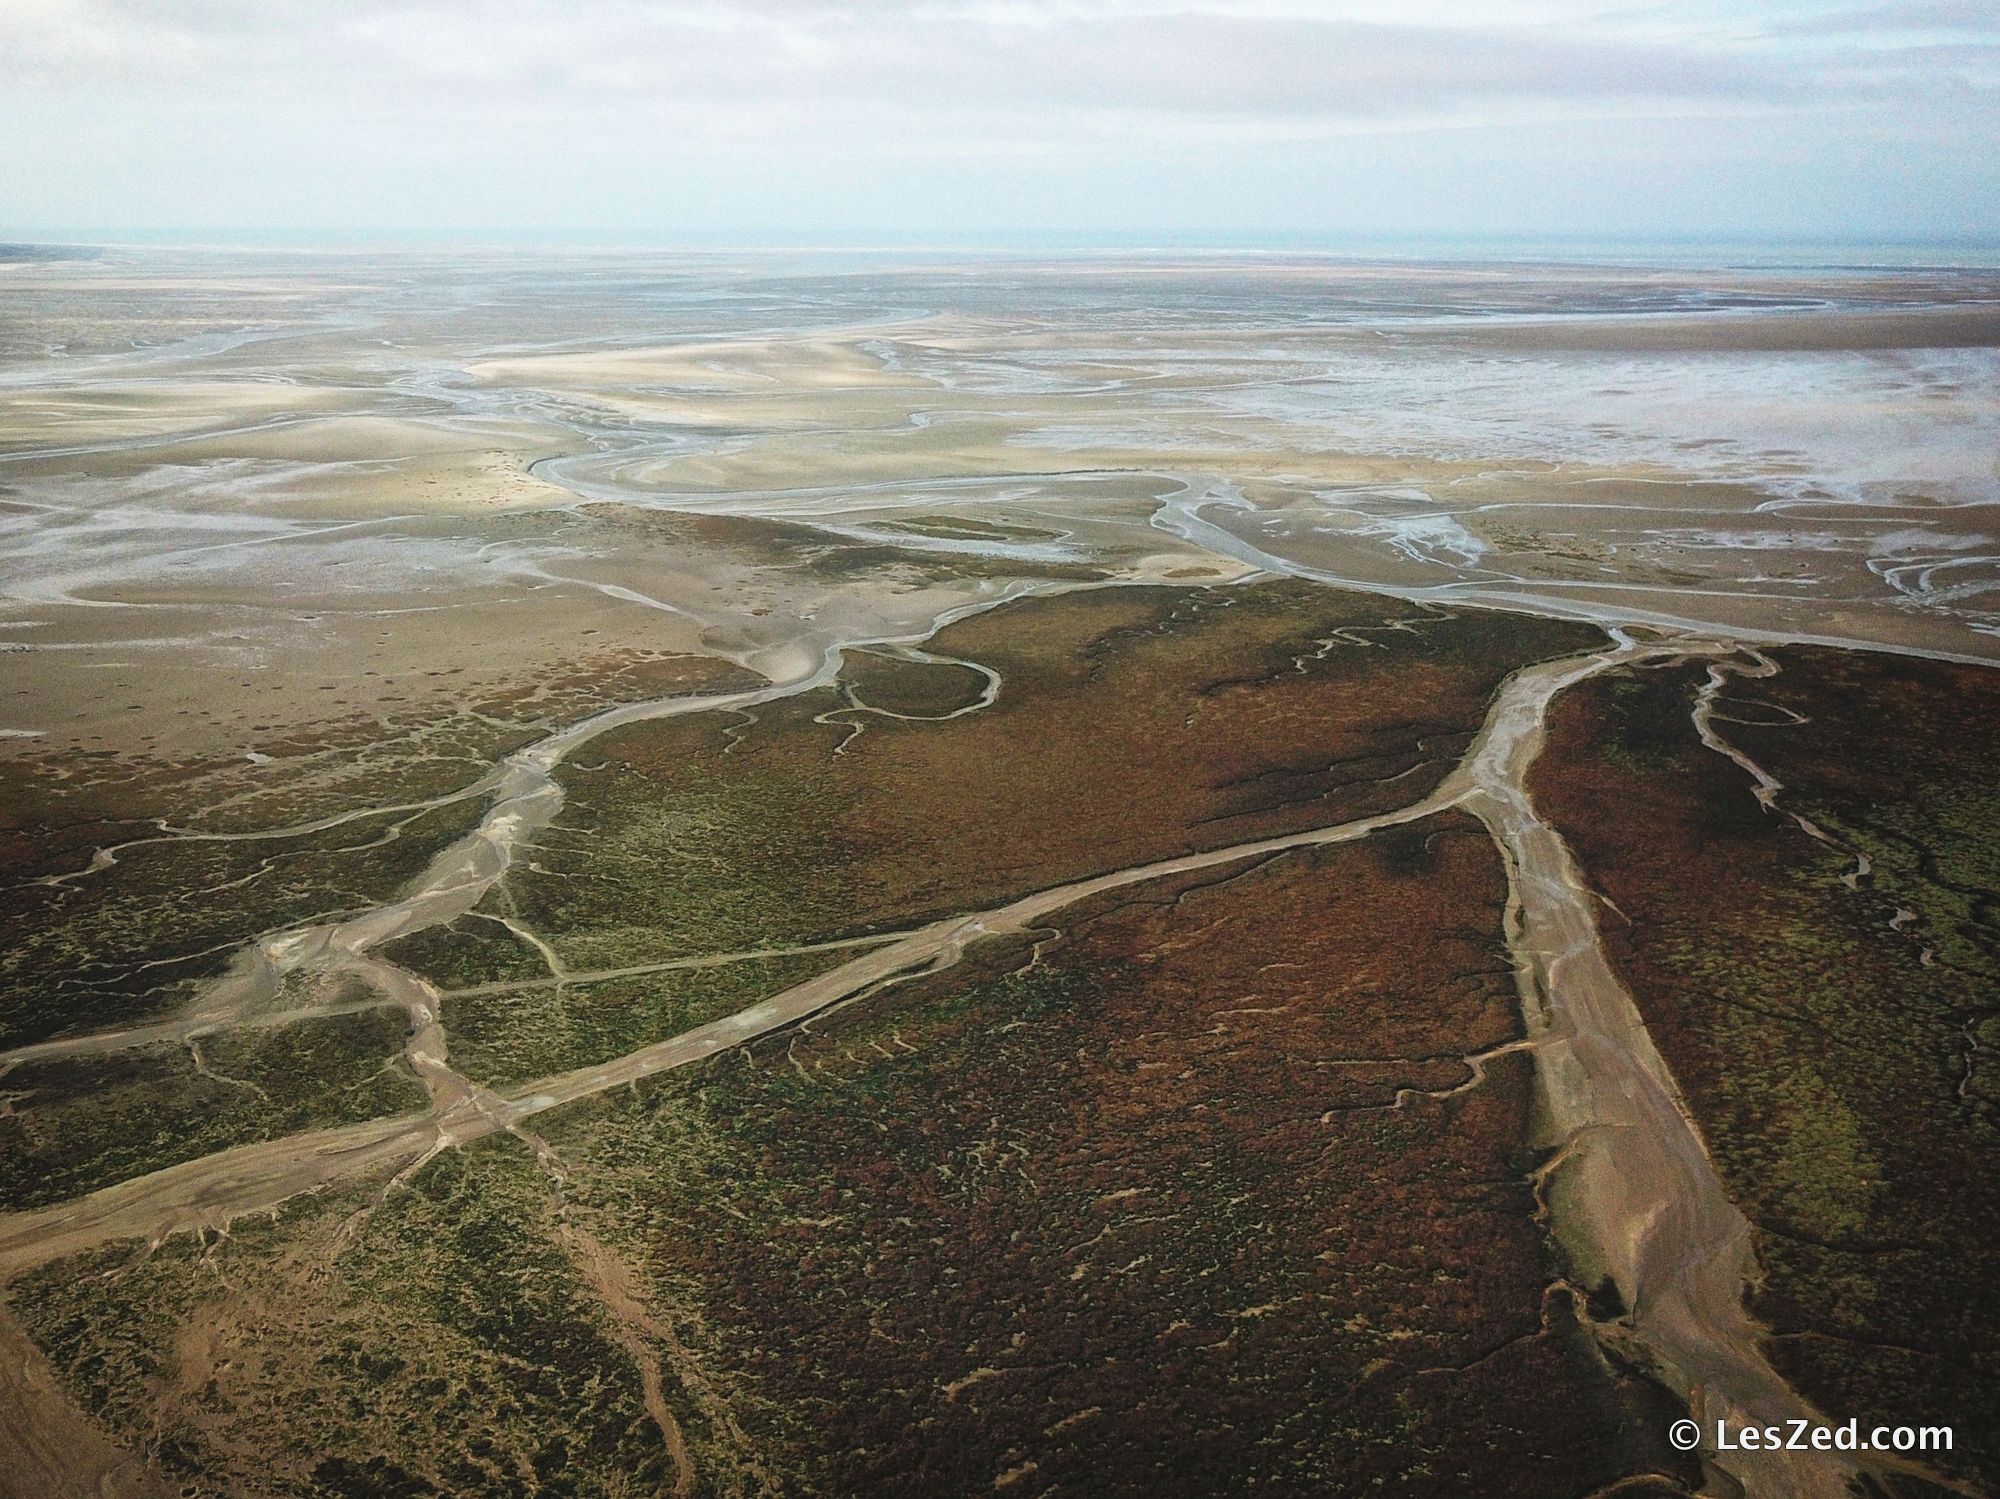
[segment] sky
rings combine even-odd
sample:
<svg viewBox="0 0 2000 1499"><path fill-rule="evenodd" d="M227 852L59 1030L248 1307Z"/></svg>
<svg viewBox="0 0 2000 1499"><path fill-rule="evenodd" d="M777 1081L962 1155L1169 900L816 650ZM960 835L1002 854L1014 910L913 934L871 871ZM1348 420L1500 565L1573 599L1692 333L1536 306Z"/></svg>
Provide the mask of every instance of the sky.
<svg viewBox="0 0 2000 1499"><path fill-rule="evenodd" d="M0 0L0 239L57 238L538 243L1348 246L1494 241L2000 242L2000 0L1699 0L1615 6L1567 0L454 0Z"/></svg>

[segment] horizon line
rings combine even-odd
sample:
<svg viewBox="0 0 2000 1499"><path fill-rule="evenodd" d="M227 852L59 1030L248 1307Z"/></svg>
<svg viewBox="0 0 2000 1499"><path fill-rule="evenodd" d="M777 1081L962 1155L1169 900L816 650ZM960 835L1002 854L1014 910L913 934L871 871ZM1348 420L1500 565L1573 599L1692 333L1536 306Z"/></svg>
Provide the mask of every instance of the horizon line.
<svg viewBox="0 0 2000 1499"><path fill-rule="evenodd" d="M630 231L419 230L377 227L349 229L208 229L53 226L0 227L0 251L161 251L343 255L442 252L486 254L533 253L653 254L698 257L809 255L1103 256L1217 258L1460 259L1507 252L1521 259L1628 258L1708 252L1765 256L1908 255L1925 251L2000 257L2000 234L1790 235L1751 231L1678 235L1557 232L1283 234L1235 238L1155 231L973 237L846 239L822 234L656 237Z"/></svg>

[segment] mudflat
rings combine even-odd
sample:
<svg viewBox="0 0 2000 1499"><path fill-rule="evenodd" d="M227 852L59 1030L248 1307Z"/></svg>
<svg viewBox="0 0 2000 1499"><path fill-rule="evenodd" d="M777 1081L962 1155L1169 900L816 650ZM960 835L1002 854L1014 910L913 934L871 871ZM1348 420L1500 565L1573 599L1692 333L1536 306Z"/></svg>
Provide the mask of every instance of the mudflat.
<svg viewBox="0 0 2000 1499"><path fill-rule="evenodd" d="M1394 265L1298 257L1009 260L103 255L0 267L0 850L0 1269L8 1494L1209 1493L1783 1495L1973 1491L1996 1480L1983 1226L1993 1219L1996 864L1989 722L2000 636L2000 274L1977 269ZM1741 1451L1714 1428L1847 1419L1954 1427L1947 1452Z"/></svg>

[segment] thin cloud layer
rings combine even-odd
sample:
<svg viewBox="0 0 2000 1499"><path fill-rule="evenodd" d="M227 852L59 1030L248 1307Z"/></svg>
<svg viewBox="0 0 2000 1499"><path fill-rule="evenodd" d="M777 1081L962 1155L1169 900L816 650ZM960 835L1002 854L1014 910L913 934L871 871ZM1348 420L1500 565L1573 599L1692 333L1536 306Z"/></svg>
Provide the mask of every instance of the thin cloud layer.
<svg viewBox="0 0 2000 1499"><path fill-rule="evenodd" d="M1399 215L1381 230L1535 233L1561 199L1559 232L1704 233L1728 228L1733 202L1761 205L1747 232L1807 229L1849 179L1856 205L1827 231L1927 233L1994 229L1989 165L2000 86L2000 28L1981 6L1943 0L1855 8L1706 3L1607 12L1554 0L1453 0L1421 9L1367 2L1163 4L1132 0L680 0L348 0L13 0L0 10L0 85L16 103L17 146L0 164L0 229L59 224L166 228L170 200L188 227L456 230L537 220L537 226L743 236L808 230L860 241L949 225L949 207L1000 220L1032 198L1098 199L1104 223L1051 203L1025 232L1224 231L1235 215L1250 233L1366 232L1369 204ZM1655 225L1631 222L1630 204L1572 201L1613 186L1607 150L1663 192ZM1887 204L1871 189L1870 154L1902 141L1909 190ZM1398 183L1412 171L1469 200L1463 213L1420 213ZM1520 212L1496 214L1487 170L1516 174ZM1696 195L1685 191L1691 151L1723 174ZM904 183L918 198L885 212L884 179ZM1393 141L1374 168L1354 140ZM741 175L760 177L766 204L755 210ZM1794 191L1773 201L1769 185L1787 175ZM1816 142L1823 162L1796 159Z"/></svg>

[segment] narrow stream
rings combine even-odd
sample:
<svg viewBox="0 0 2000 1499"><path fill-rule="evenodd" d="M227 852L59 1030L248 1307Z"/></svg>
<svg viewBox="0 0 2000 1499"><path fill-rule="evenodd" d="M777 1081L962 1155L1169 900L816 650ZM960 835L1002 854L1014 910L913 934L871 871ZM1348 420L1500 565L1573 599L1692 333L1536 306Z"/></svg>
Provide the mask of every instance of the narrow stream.
<svg viewBox="0 0 2000 1499"><path fill-rule="evenodd" d="M746 691L630 704L576 723L507 758L467 789L401 811L483 797L482 818L398 898L350 919L291 927L242 947L226 972L173 1019L0 1055L0 1069L35 1055L74 1053L273 1019L285 977L299 971L355 973L412 1018L407 1054L432 1095L429 1113L313 1132L210 1155L44 1209L0 1216L0 1285L26 1269L105 1242L214 1228L323 1184L409 1167L433 1150L513 1128L541 1112L735 1047L913 975L946 967L984 936L1029 932L1074 903L1133 884L1295 849L1349 841L1456 806L1480 818L1500 849L1510 876L1508 927L1553 1159L1541 1181L1553 1231L1582 1273L1614 1281L1630 1313L1597 1333L1658 1370L1712 1435L1717 1419L1763 1426L1816 1415L1768 1364L1743 1298L1753 1259L1751 1228L1727 1196L1677 1086L1600 944L1594 901L1564 842L1536 813L1525 788L1554 698L1603 670L1686 656L1737 658L1737 644L1708 638L1701 622L1619 606L1619 617L1677 637L1643 644L1613 628L1609 650L1526 668L1503 684L1471 749L1433 793L1402 809L1330 827L1118 870L887 938L833 969L736 1014L610 1061L502 1093L477 1088L452 1069L430 986L372 954L379 946L469 913L563 806L557 768L577 748L620 726L693 713L742 711L833 683L848 648L917 647L953 621L1027 593L1064 591L1065 585L1021 586L951 609L912 632L864 639L812 633L739 659L768 680ZM537 395L486 389L437 364L390 382L400 395L466 419L522 399L582 440L584 450L538 461L530 471L586 501L770 513L833 524L835 507L797 509L809 493L678 496L647 489L646 460L733 440L623 426ZM1610 612L1526 579L1491 573L1409 590L1343 578L1276 556L1201 513L1237 495L1222 475L1166 473L1180 488L1162 501L1150 525L1205 551L1259 571L1445 605L1477 601L1603 623ZM109 1472L131 1466L70 1412L27 1341L0 1314L0 1398L16 1406L18 1430L0 1434L0 1455L52 1476L47 1492L110 1492ZM1712 1492L1764 1499L1840 1499L1856 1471L1845 1453L1709 1453ZM1724 675L1762 672L1718 664L1694 712L1703 741L1738 763L1770 806L1779 786L1715 732L1714 706ZM0 464L174 446L184 439L128 438L0 455ZM1887 569L1891 585L1917 587L1954 558ZM1587 583L1564 586L1658 593L1664 611L1685 587ZM129 843L101 850L88 869L48 879L59 884L105 869ZM587 584L626 602L669 607L612 584ZM376 814L372 808L299 825L301 833ZM238 433L272 431L302 417L241 422ZM897 483L827 490L845 503ZM989 704L1002 685L992 673L966 713ZM916 485L926 495L943 485L988 482L965 477ZM856 727L879 708L841 708Z"/></svg>
<svg viewBox="0 0 2000 1499"><path fill-rule="evenodd" d="M1114 871L923 927L736 1014L600 1065L552 1077L500 1097L439 1084L434 1114L306 1134L211 1155L47 1209L0 1218L0 1278L105 1241L219 1226L314 1186L423 1155L448 1131L451 1144L514 1127L537 1113L729 1050L904 977L948 966L981 937L1030 931L1077 901L1134 884L1294 849L1340 843L1458 806L1482 819L1501 849L1510 874L1510 930L1545 1107L1562 1155L1546 1186L1555 1231L1575 1259L1612 1278L1630 1308L1628 1336L1712 1431L1716 1418L1765 1425L1814 1414L1767 1363L1742 1298L1752 1256L1749 1226L1727 1197L1675 1084L1599 944L1592 901L1561 839L1537 815L1524 789L1553 699L1566 688L1612 667L1733 647L1696 643L1642 644L1615 632L1611 649L1525 668L1503 683L1469 752L1432 794L1396 812ZM303 928L259 944L197 1007L209 1016L252 1005L301 963L364 970L393 989L367 948L467 911L504 871L515 848L551 821L562 800L552 772L570 750L618 725L684 713L752 706L832 680L839 652L826 648L793 680L746 692L634 705L583 722L512 758L481 827L442 855L404 898L342 924ZM1840 1499L1853 1469L1840 1453L1730 1453L1726 1471L1750 1496Z"/></svg>

